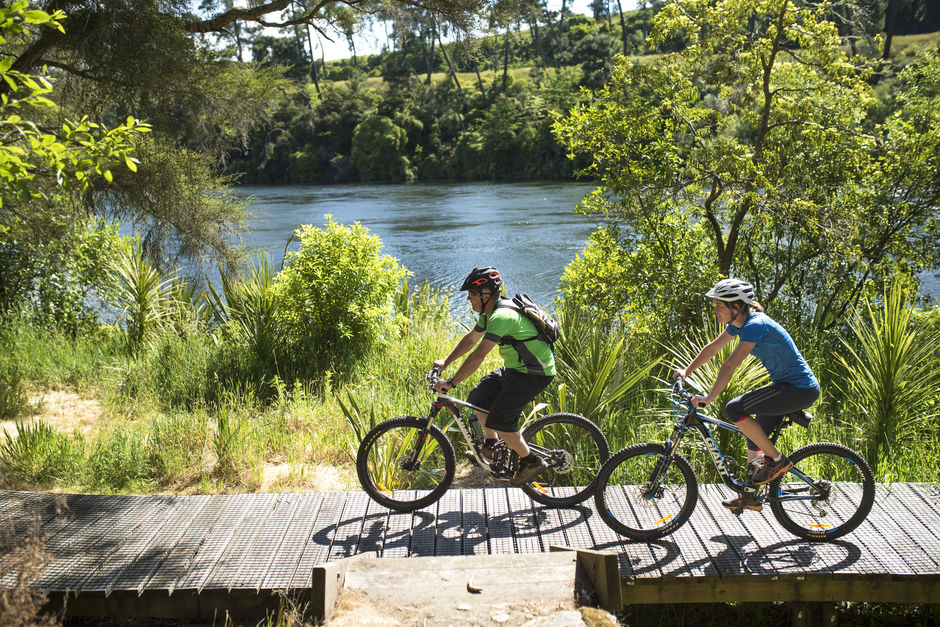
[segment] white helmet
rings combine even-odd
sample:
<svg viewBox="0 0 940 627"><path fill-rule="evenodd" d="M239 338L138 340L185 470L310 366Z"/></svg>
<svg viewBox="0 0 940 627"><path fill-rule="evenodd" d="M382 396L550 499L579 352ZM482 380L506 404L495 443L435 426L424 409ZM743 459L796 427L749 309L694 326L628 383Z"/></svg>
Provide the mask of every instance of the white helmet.
<svg viewBox="0 0 940 627"><path fill-rule="evenodd" d="M739 279L731 278L720 280L705 296L711 298L727 302L743 301L748 304L754 300L754 287L749 283Z"/></svg>

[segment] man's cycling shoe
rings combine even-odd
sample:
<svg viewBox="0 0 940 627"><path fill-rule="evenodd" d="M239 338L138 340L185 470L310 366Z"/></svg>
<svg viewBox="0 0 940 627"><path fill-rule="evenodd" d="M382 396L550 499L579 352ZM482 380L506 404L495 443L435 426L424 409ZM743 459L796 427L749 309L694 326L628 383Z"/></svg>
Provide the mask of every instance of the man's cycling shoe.
<svg viewBox="0 0 940 627"><path fill-rule="evenodd" d="M534 480L541 473L548 468L547 464L541 459L537 459L535 463L523 465L519 468L514 476L510 480L510 484L516 486L521 486Z"/></svg>
<svg viewBox="0 0 940 627"><path fill-rule="evenodd" d="M755 473L751 479L754 485L762 485L774 480L793 468L793 464L786 455L781 455L780 460L774 460L768 457L763 458L761 467Z"/></svg>
<svg viewBox="0 0 940 627"><path fill-rule="evenodd" d="M755 511L762 511L763 507L762 503L753 496L751 495L739 494L733 498L722 501L722 505L728 509L740 511L744 509Z"/></svg>

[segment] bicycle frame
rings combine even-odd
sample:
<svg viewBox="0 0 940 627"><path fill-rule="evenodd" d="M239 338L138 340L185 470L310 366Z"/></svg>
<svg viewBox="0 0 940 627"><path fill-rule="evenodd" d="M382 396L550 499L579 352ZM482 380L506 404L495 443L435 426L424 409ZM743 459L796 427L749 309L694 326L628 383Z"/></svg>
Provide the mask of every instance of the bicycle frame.
<svg viewBox="0 0 940 627"><path fill-rule="evenodd" d="M738 493L755 495L764 486L755 486L739 481L733 477L725 457L720 450L714 437L714 433L709 425L744 436L743 432L734 424L699 413L698 409L690 404L686 398L687 411L684 416L674 424L672 436L663 444L666 454L665 461L667 465L677 451L682 440L689 431L694 431L699 435L724 485ZM780 494L766 496L767 500L778 501L803 500L813 500L813 496L799 496L795 493L804 489L788 490L789 494L785 496ZM789 471L808 484L824 492L826 487L804 473L799 468L795 467ZM786 415L768 436L771 442L775 444L782 430L791 424L791 419ZM673 398L673 402L679 410L684 406ZM653 471L661 476L659 467Z"/></svg>

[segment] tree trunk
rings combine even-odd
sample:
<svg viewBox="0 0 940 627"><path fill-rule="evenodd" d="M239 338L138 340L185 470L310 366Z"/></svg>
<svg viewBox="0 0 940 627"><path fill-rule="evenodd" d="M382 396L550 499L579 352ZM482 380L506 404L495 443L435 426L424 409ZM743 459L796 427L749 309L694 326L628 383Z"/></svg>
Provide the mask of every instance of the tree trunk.
<svg viewBox="0 0 940 627"><path fill-rule="evenodd" d="M888 0L887 13L885 23L885 43L883 55L883 59L889 59L893 37L896 27L898 7L898 0Z"/></svg>
<svg viewBox="0 0 940 627"><path fill-rule="evenodd" d="M483 100L484 106L488 108L490 105L483 82L481 76L478 63L476 59L473 59L473 64L477 79L479 89Z"/></svg>
<svg viewBox="0 0 940 627"><path fill-rule="evenodd" d="M319 83L317 68L311 31L311 28L308 24L306 27L308 43L310 54L311 80L313 80L316 92L318 96L321 95L321 91Z"/></svg>
<svg viewBox="0 0 940 627"><path fill-rule="evenodd" d="M624 57L628 54L627 37L624 14L622 8L622 4L621 0L617 0L617 4L618 10L621 29L621 37Z"/></svg>
<svg viewBox="0 0 940 627"><path fill-rule="evenodd" d="M503 93L507 90L508 76L508 68L510 52L510 30L508 26L504 37L504 57L503 66L502 89Z"/></svg>
<svg viewBox="0 0 940 627"><path fill-rule="evenodd" d="M446 48L441 40L439 31L436 31L436 33L441 52L447 64L451 74L451 76L458 90L458 95L461 105L458 111L458 118L460 122L461 131L466 131L466 130L462 113L463 108L464 94L454 67L446 51Z"/></svg>

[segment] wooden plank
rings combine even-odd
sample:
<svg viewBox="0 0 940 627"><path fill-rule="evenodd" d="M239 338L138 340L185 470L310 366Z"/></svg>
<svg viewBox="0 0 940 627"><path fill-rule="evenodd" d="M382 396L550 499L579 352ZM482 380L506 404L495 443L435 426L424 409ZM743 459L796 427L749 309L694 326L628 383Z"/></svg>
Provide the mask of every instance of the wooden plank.
<svg viewBox="0 0 940 627"><path fill-rule="evenodd" d="M207 579L217 564L225 561L225 552L231 544L242 521L249 513L253 495L237 494L232 497L224 515L212 525L211 530L204 536L191 562L180 572L179 576L172 586L171 590L195 590L200 593Z"/></svg>
<svg viewBox="0 0 940 627"><path fill-rule="evenodd" d="M733 515L720 502L729 496L724 492L731 492L718 484L699 484L699 499L692 518L687 525L693 524L711 563L711 565L701 562L700 566L706 575L717 574L722 578L740 576L748 573L746 548L753 540Z"/></svg>
<svg viewBox="0 0 940 627"><path fill-rule="evenodd" d="M300 499L293 494L278 494L270 514L259 529L255 539L243 559L241 566L229 583L227 591L251 589L257 591L261 589L277 550L280 546L297 510Z"/></svg>
<svg viewBox="0 0 940 627"><path fill-rule="evenodd" d="M518 488L505 488L504 492L508 504L511 527L516 553L540 553L548 550L548 545L541 542L537 518L531 500Z"/></svg>
<svg viewBox="0 0 940 627"><path fill-rule="evenodd" d="M332 542L333 533L342 519L342 513L348 493L331 492L324 494L312 532L305 545L290 583L287 587L291 589L307 588L311 585L313 567L326 561Z"/></svg>
<svg viewBox="0 0 940 627"><path fill-rule="evenodd" d="M487 541L490 554L511 554L517 552L512 530L512 523L509 512L509 506L505 488L488 487L483 489L488 533Z"/></svg>
<svg viewBox="0 0 940 627"><path fill-rule="evenodd" d="M177 548L177 544L199 515L200 511L210 503L211 499L207 494L198 496L176 497L180 504L173 512L141 552L116 580L105 584L105 595L110 595L113 590L131 590L139 595L162 564Z"/></svg>
<svg viewBox="0 0 940 627"><path fill-rule="evenodd" d="M597 511L593 497L585 501L582 506L587 508L586 523L594 543L593 548L599 551L616 553L618 557L618 566L621 577L631 578L635 576L630 561L624 552L624 539L604 522Z"/></svg>
<svg viewBox="0 0 940 627"><path fill-rule="evenodd" d="M145 521L126 534L126 540L104 559L93 573L76 587L84 592L102 591L109 595L116 583L128 569L140 560L143 552L163 531L164 527L168 521L172 520L185 501L179 497L161 497L163 502L161 506L149 512ZM76 570L86 570L79 566Z"/></svg>
<svg viewBox="0 0 940 627"><path fill-rule="evenodd" d="M940 567L940 553L934 549L940 545L940 515L936 515L932 509L923 506L919 496L910 484L895 484L891 487L879 486L879 490L883 487L886 492L885 498L879 498L880 491L876 491L877 509L883 511L896 527L902 530L920 551L914 565L922 567L925 573L936 572Z"/></svg>
<svg viewBox="0 0 940 627"><path fill-rule="evenodd" d="M462 495L460 490L451 489L444 494L438 503L438 515L436 521L436 543L434 555L439 556L454 556L463 554L462 539L463 516Z"/></svg>
<svg viewBox="0 0 940 627"><path fill-rule="evenodd" d="M342 518L335 527L327 556L316 563L338 560L356 554L363 531L365 515L369 504L371 500L366 493L361 492L348 493L343 507Z"/></svg>
<svg viewBox="0 0 940 627"><path fill-rule="evenodd" d="M862 533L870 538L877 537L883 541L884 547L880 554L883 561L889 561L890 571L898 574L913 575L937 571L938 562L918 544L912 532L917 528L916 520L910 512L898 513L893 517L888 509L907 509L903 506L898 507L898 498L883 486L878 485L875 499L879 506L871 511L866 519L866 523L875 533Z"/></svg>
<svg viewBox="0 0 940 627"><path fill-rule="evenodd" d="M97 564L101 562L126 539L124 535L146 523L146 514L158 507L166 508L166 498L148 497L100 497L96 506L102 513L91 524L79 525L73 537L71 530L67 535L72 536L67 542L59 542L53 551L47 543L47 548L57 559L46 567L36 583L37 588L46 591L51 589L66 590L76 590L82 582L90 576ZM93 516L83 520L90 520Z"/></svg>
<svg viewBox="0 0 940 627"><path fill-rule="evenodd" d="M425 507L414 512L412 522L410 542L408 552L408 556L430 557L435 555L436 531L435 525L438 512L439 500Z"/></svg>
<svg viewBox="0 0 940 627"><path fill-rule="evenodd" d="M355 554L371 554L375 556L381 555L383 540L385 536L390 510L369 499L363 523L362 533Z"/></svg>
<svg viewBox="0 0 940 627"><path fill-rule="evenodd" d="M240 521L233 531L230 540L221 553L220 557L205 576L198 587L200 591L204 589L223 589L231 591L239 574L245 567L245 562L267 521L276 509L281 498L279 494L266 493L253 495L252 499L246 499L242 506L245 511ZM258 581L250 581L239 587L244 588L257 588ZM263 573L252 571L253 579L260 579Z"/></svg>
<svg viewBox="0 0 940 627"><path fill-rule="evenodd" d="M411 541L411 531L413 519L412 513L408 512L401 512L392 510L389 514L381 555L383 557L407 557L409 554L409 549Z"/></svg>
<svg viewBox="0 0 940 627"><path fill-rule="evenodd" d="M314 534L317 521L324 499L323 494L310 493L291 496L292 500L298 500L295 512L291 519L291 523L284 533L268 567L261 588L271 590L279 590L290 589L291 584L298 572L301 559L307 546Z"/></svg>
<svg viewBox="0 0 940 627"><path fill-rule="evenodd" d="M228 522L229 508L236 500L230 495L214 495L208 498L205 506L199 509L195 516L174 545L172 551L159 565L146 584L146 589L165 590L170 594L175 588L175 584L198 554L206 538L220 521Z"/></svg>
<svg viewBox="0 0 940 627"><path fill-rule="evenodd" d="M940 596L940 578L894 578L875 575L846 575L842 576L816 575L744 575L746 576L696 578L686 577L655 580L639 580L628 586L626 580L621 588L624 604L708 603L729 602L788 602L797 599L803 602L823 602L835 600L867 602L931 603Z"/></svg>
<svg viewBox="0 0 940 627"><path fill-rule="evenodd" d="M487 515L485 501L484 490L479 488L461 489L462 501L462 508L463 554L468 555L479 554L488 554L489 550L487 538Z"/></svg>

